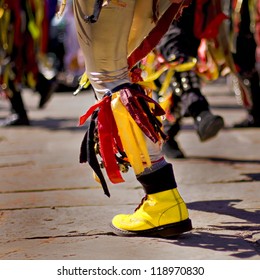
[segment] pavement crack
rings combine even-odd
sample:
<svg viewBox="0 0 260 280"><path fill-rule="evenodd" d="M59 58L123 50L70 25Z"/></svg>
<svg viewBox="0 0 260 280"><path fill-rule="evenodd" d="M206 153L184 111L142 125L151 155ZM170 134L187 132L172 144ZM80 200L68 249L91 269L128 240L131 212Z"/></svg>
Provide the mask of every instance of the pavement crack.
<svg viewBox="0 0 260 280"><path fill-rule="evenodd" d="M25 166L30 166L35 165L35 162L31 161L28 161L24 162L20 162L8 163L0 164L0 168L8 168L12 167Z"/></svg>
<svg viewBox="0 0 260 280"><path fill-rule="evenodd" d="M211 184L223 184L238 183L245 183L254 182L254 180L249 178L248 179L244 178L246 179L231 180L226 180L212 181Z"/></svg>
<svg viewBox="0 0 260 280"><path fill-rule="evenodd" d="M20 190L14 190L8 191L10 190L0 191L0 194L8 194L25 193L36 193L47 192L64 191L69 191L84 190L88 190L99 189L99 186L95 187L96 186L90 186L82 187L78 186L80 187L75 187L57 188L52 188L44 189L46 188L39 189L41 188L36 189Z"/></svg>
<svg viewBox="0 0 260 280"><path fill-rule="evenodd" d="M112 232L99 232L95 233L87 233L69 234L62 235L44 236L38 236L23 238L26 240L42 240L51 239L66 238L70 238L87 237L91 237L108 236L114 236L116 235Z"/></svg>

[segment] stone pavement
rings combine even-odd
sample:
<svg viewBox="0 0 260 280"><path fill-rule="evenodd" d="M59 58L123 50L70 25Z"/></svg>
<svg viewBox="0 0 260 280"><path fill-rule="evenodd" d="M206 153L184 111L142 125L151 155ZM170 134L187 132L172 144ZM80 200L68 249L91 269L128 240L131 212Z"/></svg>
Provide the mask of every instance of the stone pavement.
<svg viewBox="0 0 260 280"><path fill-rule="evenodd" d="M143 195L142 189L131 171L125 176L126 182L118 185L110 185L111 198L107 198L98 184L92 177L92 172L88 165L78 164L79 147L85 131L85 127L77 127L78 118L94 101L90 92L82 92L76 97L69 93L56 93L45 110L36 109L39 96L28 91L23 93L32 123L32 127L0 128L0 259L5 260L27 259L42 260L66 259L91 260L147 259L160 260L247 260L260 259L260 129L231 129L231 124L243 119L246 114L225 84L215 84L203 88L212 106L213 112L221 114L225 118L226 126L216 138L204 143L200 143L190 119L186 120L178 139L188 158L169 161L174 164L175 173L181 194L187 203L193 224L193 231L174 239L146 238L127 238L114 236L109 225L114 214L132 212L139 203ZM4 118L9 113L7 100L0 100L0 118Z"/></svg>

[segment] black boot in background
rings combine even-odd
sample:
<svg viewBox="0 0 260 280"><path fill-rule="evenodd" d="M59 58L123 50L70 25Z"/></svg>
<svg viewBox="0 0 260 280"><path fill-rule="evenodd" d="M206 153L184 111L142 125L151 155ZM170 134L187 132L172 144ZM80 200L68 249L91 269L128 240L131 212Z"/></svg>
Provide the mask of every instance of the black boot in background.
<svg viewBox="0 0 260 280"><path fill-rule="evenodd" d="M201 141L205 141L210 139L217 135L220 130L224 127L224 121L221 116L212 114L210 110L209 105L206 99L202 94L200 88L200 79L194 71L183 72L177 73L177 80L179 81L179 85L181 94L181 104L182 108L181 113L183 117L189 117L191 116L194 120L194 127Z"/></svg>
<svg viewBox="0 0 260 280"><path fill-rule="evenodd" d="M11 115L9 116L4 120L0 122L0 126L2 127L15 126L29 126L30 124L24 104L22 98L21 93L22 92L18 90L11 86L10 88L10 92L8 96L9 99L11 104Z"/></svg>
<svg viewBox="0 0 260 280"><path fill-rule="evenodd" d="M174 124L172 124L168 121L166 119L163 123L163 127L164 131L168 137L168 138L163 145L162 150L166 157L171 158L185 158L185 156L183 152L180 148L176 140L175 141L175 137L180 130L180 121L177 120Z"/></svg>
<svg viewBox="0 0 260 280"><path fill-rule="evenodd" d="M38 106L39 109L43 109L45 107L47 103L50 99L57 88L58 86L57 80L55 75L52 79L47 79L43 74L39 73L38 79L36 87L36 91L40 94L40 100Z"/></svg>

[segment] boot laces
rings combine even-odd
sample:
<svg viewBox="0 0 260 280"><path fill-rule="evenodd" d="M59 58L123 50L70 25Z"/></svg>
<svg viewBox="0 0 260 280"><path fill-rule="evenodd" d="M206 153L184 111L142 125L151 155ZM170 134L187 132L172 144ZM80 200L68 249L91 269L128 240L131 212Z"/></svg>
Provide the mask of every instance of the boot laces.
<svg viewBox="0 0 260 280"><path fill-rule="evenodd" d="M136 207L135 212L140 208L147 199L148 197L148 195L145 195L142 199L139 205Z"/></svg>

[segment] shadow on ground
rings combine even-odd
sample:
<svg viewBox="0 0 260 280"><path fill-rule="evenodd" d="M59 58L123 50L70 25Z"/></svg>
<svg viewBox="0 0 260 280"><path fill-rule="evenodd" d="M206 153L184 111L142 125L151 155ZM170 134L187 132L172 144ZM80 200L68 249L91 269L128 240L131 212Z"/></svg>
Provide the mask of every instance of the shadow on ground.
<svg viewBox="0 0 260 280"><path fill-rule="evenodd" d="M247 259L256 256L260 256L260 240L254 240L253 237L260 234L260 210L253 212L251 212L233 207L242 200L217 200L213 201L201 201L189 203L187 204L189 209L211 213L216 213L221 215L230 216L244 221L239 222L225 223L214 225L214 219L211 225L207 225L207 228L194 228L193 232L185 234L174 239L161 239L160 242L168 242L168 243L185 247L195 247L214 251L230 253L228 254L239 259ZM228 234L223 234L223 231L228 231ZM244 246L246 242L248 246Z"/></svg>
<svg viewBox="0 0 260 280"><path fill-rule="evenodd" d="M31 120L31 127L34 128L38 128L47 129L52 131L53 130L62 131L66 130L70 131L86 131L88 122L82 126L78 126L79 120L78 118L44 118L46 119L36 120Z"/></svg>

